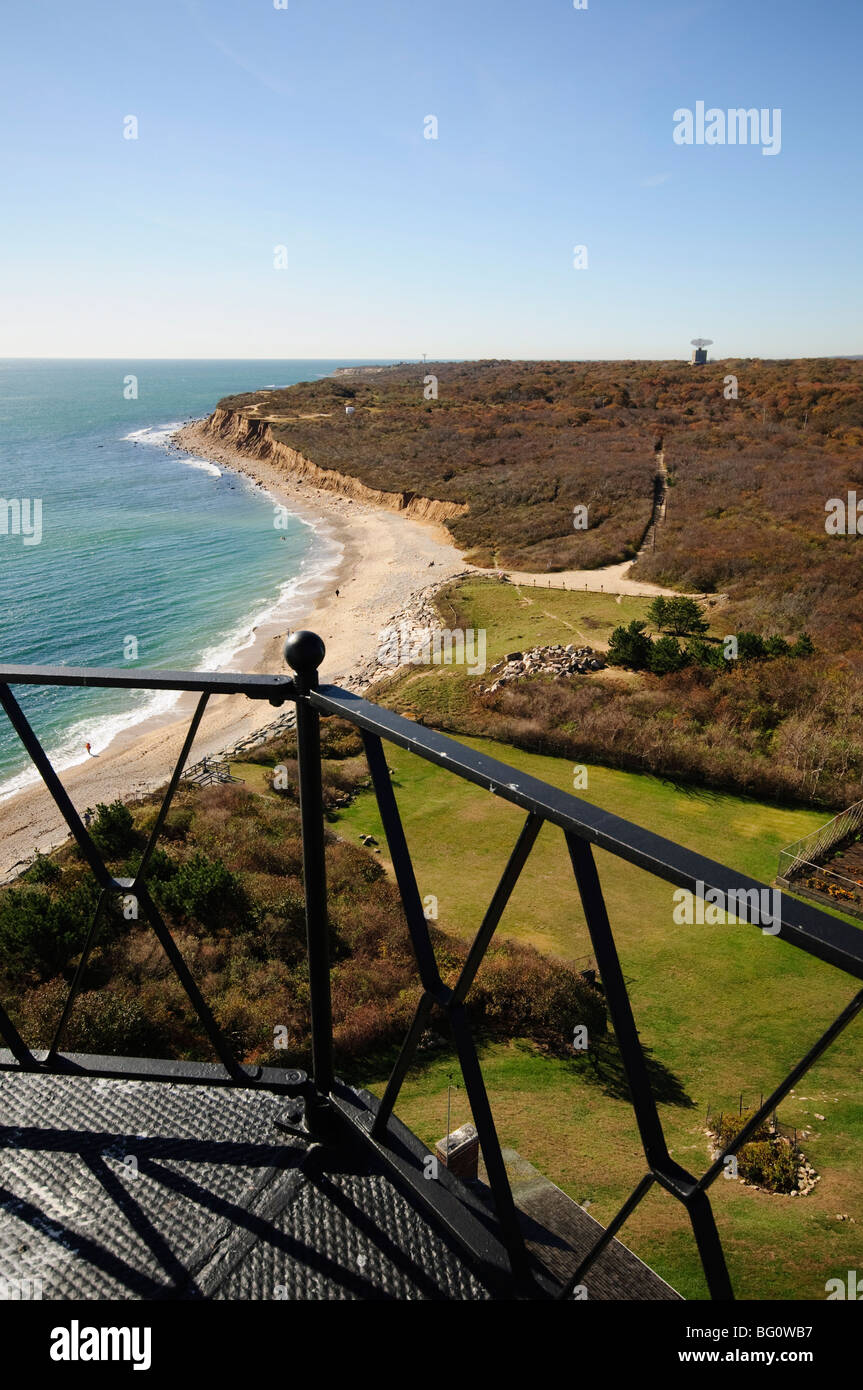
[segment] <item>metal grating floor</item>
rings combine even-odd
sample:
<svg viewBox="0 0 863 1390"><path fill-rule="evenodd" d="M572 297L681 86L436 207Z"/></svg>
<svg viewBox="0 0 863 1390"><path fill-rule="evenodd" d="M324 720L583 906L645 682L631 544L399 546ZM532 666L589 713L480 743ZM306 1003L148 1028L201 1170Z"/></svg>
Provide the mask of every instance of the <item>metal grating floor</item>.
<svg viewBox="0 0 863 1390"><path fill-rule="evenodd" d="M483 1262L472 1257L383 1169L375 1152L354 1142L323 1146L276 1128L286 1112L287 1098L262 1090L0 1071L0 1296L51 1300L487 1300L496 1296ZM528 1248L559 1290L603 1228L513 1150L503 1151ZM590 1300L675 1300L680 1296L616 1239L602 1253L584 1282ZM493 1211L490 1189L481 1182L454 1188L475 1218L488 1219ZM343 1100L365 1107L373 1098L340 1085ZM426 1149L404 1129L421 1165Z"/></svg>
<svg viewBox="0 0 863 1390"><path fill-rule="evenodd" d="M273 1126L286 1101L267 1092L210 1087L17 1074L0 1076L0 1278L37 1281L42 1299L481 1300L491 1297L455 1249L370 1161L289 1137Z"/></svg>

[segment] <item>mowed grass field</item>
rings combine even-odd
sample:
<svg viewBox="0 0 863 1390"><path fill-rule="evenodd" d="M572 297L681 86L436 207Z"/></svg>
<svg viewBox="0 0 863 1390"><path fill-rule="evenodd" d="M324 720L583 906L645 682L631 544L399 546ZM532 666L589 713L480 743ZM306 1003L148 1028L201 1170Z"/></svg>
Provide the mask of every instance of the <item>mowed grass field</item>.
<svg viewBox="0 0 863 1390"><path fill-rule="evenodd" d="M672 886L601 851L597 859L611 922L642 1040L649 1052L665 1131L674 1158L697 1175L708 1163L706 1112L759 1102L776 1085L854 994L850 980L750 925L682 926L674 924ZM812 1194L802 1198L770 1195L722 1178L713 1187L715 1209L739 1297L820 1298L826 1281L863 1260L861 1056L860 1024L852 1025L779 1109L783 1122L810 1131L802 1149L822 1177ZM599 1076L586 1058L551 1059L520 1039L484 1048L483 1064L502 1143L515 1148L606 1223L646 1170L632 1110L624 1095L619 1069L605 1061ZM469 940L476 931L524 819L519 810L399 749L387 750L421 894L438 898L438 926ZM820 813L785 809L718 794L685 791L648 777L590 766L586 799L769 883L774 876L778 850L823 822ZM498 930L563 959L584 963L592 949L561 831L544 826ZM684 1211L656 1189L627 1223L623 1239L688 1298L707 1295ZM451 1054L435 1051L405 1085L398 1112L427 1144L445 1133L447 1076L459 1070ZM463 741L559 787L571 790L571 765L483 740ZM350 840L371 832L387 850L373 795L363 792L332 827ZM470 1117L462 1089L454 1094L453 1126ZM363 1083L380 1093L384 1069Z"/></svg>
<svg viewBox="0 0 863 1390"><path fill-rule="evenodd" d="M526 645L560 642L604 647L614 627L644 618L651 600L647 598L549 587L542 584L522 585L481 578L461 580L437 597L442 620L452 619L453 611L447 595L457 587L459 605L468 625L487 631L489 660L492 664L521 641Z"/></svg>
<svg viewBox="0 0 863 1390"><path fill-rule="evenodd" d="M663 1123L673 1157L697 1175L709 1164L706 1110L735 1109L767 1095L855 994L852 981L750 925L683 926L673 923L673 887L601 851L596 860L641 1039L648 1051ZM779 1110L781 1120L807 1132L802 1149L822 1178L808 1197L775 1196L721 1177L712 1187L712 1199L738 1298L823 1299L826 1280L863 1265L863 1108L860 1103L861 1039L859 1019L813 1068ZM612 1048L603 1047L599 1073L586 1057L549 1057L521 1038L485 1046L481 1057L502 1144L516 1148L601 1221L607 1223L646 1170L634 1117ZM480 738L462 739L494 757L769 884L776 874L778 850L824 823L825 814L673 785L655 777L589 766L586 787L574 792L572 764ZM387 751L421 894L438 898L438 926L469 940L477 929L525 817L516 808L392 746ZM644 617L649 600L470 580L459 585L458 604L465 623L486 630L488 666L512 649L556 641L604 647L614 626ZM545 825L498 929L553 956L585 964L592 950L561 831ZM679 1204L655 1187L625 1226L621 1237L687 1298L707 1295L687 1217ZM444 1049L428 1052L405 1084L398 1109L403 1119L430 1145L445 1132L448 1079L460 1081L457 1059ZM445 724L466 706L470 677L462 667L399 673L385 698L394 709L418 708L427 724ZM387 851L373 795L364 792L332 825L338 835L373 834ZM471 1117L463 1089L453 1091L452 1127ZM363 1082L380 1094L386 1074L382 1066ZM712 635L722 634L721 608L710 613ZM444 593L440 608L443 624L454 621Z"/></svg>

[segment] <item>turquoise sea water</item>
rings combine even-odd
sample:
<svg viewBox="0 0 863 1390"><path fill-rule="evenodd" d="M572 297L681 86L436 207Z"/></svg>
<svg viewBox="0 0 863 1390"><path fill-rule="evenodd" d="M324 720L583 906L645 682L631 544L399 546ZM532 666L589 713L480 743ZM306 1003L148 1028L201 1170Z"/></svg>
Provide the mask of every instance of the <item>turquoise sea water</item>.
<svg viewBox="0 0 863 1390"><path fill-rule="evenodd" d="M24 503L19 533L15 535L15 510L0 509L0 663L137 666L218 669L249 639L251 628L275 606L289 614L292 596L312 586L337 558L332 541L296 519L284 530L275 529L272 498L237 475L165 449L167 436L184 421L208 414L223 395L318 378L348 361L105 361L0 359L0 498ZM98 753L116 732L168 706L171 697L125 692L16 687L13 692L59 768L81 760L87 740ZM30 763L0 710L0 797L31 779ZM137 399L125 399L126 378L137 377ZM130 637L137 639L137 659L128 659ZM41 539L39 533L37 499L41 499Z"/></svg>

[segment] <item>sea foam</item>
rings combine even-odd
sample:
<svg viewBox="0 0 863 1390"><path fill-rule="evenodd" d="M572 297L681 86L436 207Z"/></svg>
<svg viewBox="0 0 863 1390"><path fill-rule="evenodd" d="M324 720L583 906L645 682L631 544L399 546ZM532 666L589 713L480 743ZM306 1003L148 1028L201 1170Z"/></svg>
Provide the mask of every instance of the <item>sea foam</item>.
<svg viewBox="0 0 863 1390"><path fill-rule="evenodd" d="M254 608L225 634L195 654L190 654L189 669L214 672L230 668L240 655L254 646L259 626L270 623L288 625L310 607L310 601L330 587L342 561L343 546L335 539L326 521L293 516L297 523L311 531L315 538L313 551L300 561L300 571L282 583L275 599ZM95 755L104 752L119 734L169 712L180 699L180 691L138 692L134 708L92 719L77 719L47 751L55 771L62 772L90 760L84 746L88 741ZM177 421L141 428L122 436L123 441L158 448L173 455L177 462L222 477L222 471L209 461L174 452L171 441L184 422ZM39 773L32 766L0 783L0 803L40 781ZM274 493L242 474L235 475L244 488L276 501Z"/></svg>

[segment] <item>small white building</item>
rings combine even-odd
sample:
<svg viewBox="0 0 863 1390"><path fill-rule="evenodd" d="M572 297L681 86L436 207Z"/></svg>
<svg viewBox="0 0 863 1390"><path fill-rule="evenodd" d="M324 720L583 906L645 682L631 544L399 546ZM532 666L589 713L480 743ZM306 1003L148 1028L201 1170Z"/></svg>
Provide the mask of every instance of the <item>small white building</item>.
<svg viewBox="0 0 863 1390"><path fill-rule="evenodd" d="M345 410L346 415L351 415L355 413L355 407L352 405L346 405Z"/></svg>

